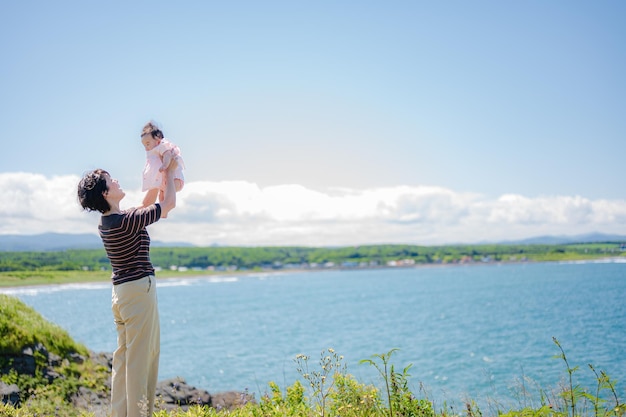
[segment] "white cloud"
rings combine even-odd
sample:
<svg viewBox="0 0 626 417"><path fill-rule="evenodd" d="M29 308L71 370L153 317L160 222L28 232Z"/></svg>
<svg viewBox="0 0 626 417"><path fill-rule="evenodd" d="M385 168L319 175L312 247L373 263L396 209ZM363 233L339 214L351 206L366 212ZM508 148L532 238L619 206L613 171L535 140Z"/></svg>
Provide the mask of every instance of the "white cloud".
<svg viewBox="0 0 626 417"><path fill-rule="evenodd" d="M489 205L489 221L493 223L503 223L537 225L549 223L554 224L583 224L591 222L594 214L594 206L592 201L578 196L572 197L563 196L551 197L541 197L533 199L518 195L507 194L502 196L496 201Z"/></svg>
<svg viewBox="0 0 626 417"><path fill-rule="evenodd" d="M199 245L345 245L375 243L405 243L434 244L516 239L548 234L569 235L593 232L626 234L626 200L591 200L578 196L545 196L534 198L510 194L492 200L477 194L461 193L440 187L424 186L400 186L359 190L351 189L333 189L324 192L308 189L296 183L262 188L255 184L243 181L222 182L189 182L179 194L177 207L168 218L150 227L152 239L173 242L189 242ZM82 212L76 198L77 176L59 176L50 178L30 173L2 173L0 177L0 234L34 234L48 232L75 233L95 233L99 214ZM142 193L138 190L126 190L127 195L124 201L128 207L141 201Z"/></svg>
<svg viewBox="0 0 626 417"><path fill-rule="evenodd" d="M42 175L29 173L0 173L0 234L34 234L46 232L77 233L84 233L94 231L89 226L87 213L82 213L77 201L76 192L79 177L71 176L64 176L46 177Z"/></svg>

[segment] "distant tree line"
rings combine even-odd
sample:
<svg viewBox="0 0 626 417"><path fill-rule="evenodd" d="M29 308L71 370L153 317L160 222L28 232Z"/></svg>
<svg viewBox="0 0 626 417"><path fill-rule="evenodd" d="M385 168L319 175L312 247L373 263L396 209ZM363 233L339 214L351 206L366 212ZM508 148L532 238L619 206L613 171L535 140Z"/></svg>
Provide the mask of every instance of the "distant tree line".
<svg viewBox="0 0 626 417"><path fill-rule="evenodd" d="M615 242L598 243L551 245L515 245L497 244L429 246L407 245L373 245L319 248L305 247L152 247L151 260L155 266L165 269L173 266L194 269L230 268L245 269L271 269L332 266L341 267L385 266L402 260L407 264L448 264L464 262L508 262L588 259L613 256L626 256L624 244ZM65 270L95 270L110 269L109 261L104 250L86 249L42 252L0 252L0 271Z"/></svg>

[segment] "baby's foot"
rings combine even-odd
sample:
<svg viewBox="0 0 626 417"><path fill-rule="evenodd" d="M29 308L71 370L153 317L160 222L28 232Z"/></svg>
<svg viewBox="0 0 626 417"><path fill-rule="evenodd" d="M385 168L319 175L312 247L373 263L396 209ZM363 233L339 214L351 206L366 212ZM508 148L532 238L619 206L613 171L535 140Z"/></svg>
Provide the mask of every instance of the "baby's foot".
<svg viewBox="0 0 626 417"><path fill-rule="evenodd" d="M167 214L163 214L159 217L163 219L167 218Z"/></svg>

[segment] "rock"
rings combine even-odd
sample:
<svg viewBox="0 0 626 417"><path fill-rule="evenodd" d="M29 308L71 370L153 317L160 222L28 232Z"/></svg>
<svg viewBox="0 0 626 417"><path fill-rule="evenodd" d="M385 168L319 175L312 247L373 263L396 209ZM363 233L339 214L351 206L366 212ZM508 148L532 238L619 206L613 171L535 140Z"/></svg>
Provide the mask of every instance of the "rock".
<svg viewBox="0 0 626 417"><path fill-rule="evenodd" d="M15 406L20 406L20 390L17 385L13 384L9 385L0 380L0 401L5 404L9 404Z"/></svg>
<svg viewBox="0 0 626 417"><path fill-rule="evenodd" d="M57 367L61 365L62 361L62 358L58 355L54 353L49 353L48 360L49 367L50 366Z"/></svg>
<svg viewBox="0 0 626 417"><path fill-rule="evenodd" d="M89 357L92 361L98 365L102 366L109 369L109 370L112 369L113 354L104 352L97 353L90 351L89 356Z"/></svg>
<svg viewBox="0 0 626 417"><path fill-rule="evenodd" d="M78 392L72 396L71 401L73 405L88 412L93 414L94 417L105 417L109 415L110 411L110 397L101 392L94 392L85 387L79 387Z"/></svg>
<svg viewBox="0 0 626 417"><path fill-rule="evenodd" d="M247 392L228 391L215 394L212 397L212 401L211 406L217 410L221 410L225 409L232 410L236 408L240 407L248 403L254 403L255 401L254 396L247 393Z"/></svg>
<svg viewBox="0 0 626 417"><path fill-rule="evenodd" d="M61 378L65 378L56 371L48 368L46 368L43 373L43 375L48 381L48 383L52 383L55 379Z"/></svg>
<svg viewBox="0 0 626 417"><path fill-rule="evenodd" d="M255 402L254 396L244 392L231 391L213 394L201 389L191 386L182 378L179 377L158 382L156 395L157 399L156 403L158 408L170 411L176 409L188 410L191 405L209 406L218 410L226 409L231 410L251 402Z"/></svg>
<svg viewBox="0 0 626 417"><path fill-rule="evenodd" d="M81 364L88 359L107 370L109 377L105 384L107 392L94 392L84 386L78 387L78 391L72 396L71 401L76 408L85 410L97 417L106 417L110 411L110 377L113 357L112 353L101 353L89 352L89 358L74 352L64 359L48 350L40 343L35 346L27 347L23 349L20 355L0 355L0 363L6 364L0 369L0 373L7 373L13 370L19 374L35 376L37 372L37 357L41 365L41 358L45 359L45 365L40 371L50 384L56 379L65 377L57 372L55 368L65 362ZM179 409L187 410L192 405L208 406L220 410L226 409L231 410L251 402L255 402L254 396L244 392L230 391L212 394L207 391L188 385L184 379L179 377L158 382L156 393L156 409L170 410ZM0 381L0 396L3 402L19 406L21 390L15 385L8 385Z"/></svg>
<svg viewBox="0 0 626 417"><path fill-rule="evenodd" d="M49 352L43 344L39 343L34 347L27 347L22 350L22 356L12 357L12 368L15 369L18 374L25 374L33 376L37 373L37 357L44 359L45 363L41 370L42 374L48 381L50 383L54 380L62 377L54 368L61 365L62 359L59 355Z"/></svg>
<svg viewBox="0 0 626 417"><path fill-rule="evenodd" d="M36 372L36 362L31 349L30 352L23 353L20 355L2 355L2 363L7 364L0 369L0 373L7 373L13 369L19 374L23 374L31 376L34 376Z"/></svg>
<svg viewBox="0 0 626 417"><path fill-rule="evenodd" d="M84 356L77 353L70 353L68 357L69 361L73 363L79 364L83 364L84 363L86 359Z"/></svg>
<svg viewBox="0 0 626 417"><path fill-rule="evenodd" d="M190 405L211 406L211 395L207 391L196 388L187 384L185 380L179 377L158 382L156 391L157 403L160 409L170 410L180 408L184 410L188 409Z"/></svg>

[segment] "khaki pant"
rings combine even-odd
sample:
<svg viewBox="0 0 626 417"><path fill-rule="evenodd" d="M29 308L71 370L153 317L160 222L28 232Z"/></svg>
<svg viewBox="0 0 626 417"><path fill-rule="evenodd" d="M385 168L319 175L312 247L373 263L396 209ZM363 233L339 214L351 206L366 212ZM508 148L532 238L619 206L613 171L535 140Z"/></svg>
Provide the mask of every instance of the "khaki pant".
<svg viewBox="0 0 626 417"><path fill-rule="evenodd" d="M112 295L112 309L118 335L118 346L113 356L111 392L112 412L111 417L139 417L152 416L154 405L160 350L160 332L158 306L156 291L156 280L154 275L137 280L113 286Z"/></svg>

